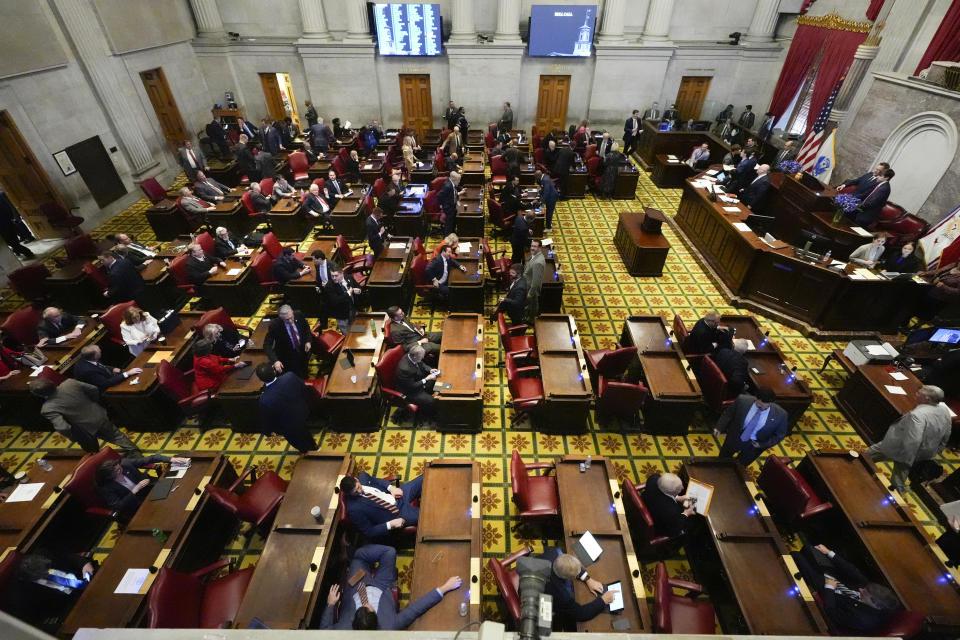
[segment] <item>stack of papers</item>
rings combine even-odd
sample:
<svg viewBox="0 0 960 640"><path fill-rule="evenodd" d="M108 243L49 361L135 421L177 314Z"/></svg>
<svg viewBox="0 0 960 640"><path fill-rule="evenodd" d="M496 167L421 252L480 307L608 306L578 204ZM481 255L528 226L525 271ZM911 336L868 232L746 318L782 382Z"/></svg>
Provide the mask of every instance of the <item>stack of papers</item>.
<svg viewBox="0 0 960 640"><path fill-rule="evenodd" d="M574 551L585 567L595 562L599 558L603 551L601 547L594 537L589 531L586 530L574 546Z"/></svg>
<svg viewBox="0 0 960 640"><path fill-rule="evenodd" d="M30 483L18 485L10 495L6 498L5 502L9 503L18 502L28 502L33 500L38 494L41 489L45 484L41 482L39 483Z"/></svg>
<svg viewBox="0 0 960 640"><path fill-rule="evenodd" d="M902 387L894 385L885 385L885 389L892 395L907 395L905 390Z"/></svg>
<svg viewBox="0 0 960 640"><path fill-rule="evenodd" d="M892 378L899 381L903 381L908 379L908 376L899 371L895 371L890 373L891 378Z"/></svg>
<svg viewBox="0 0 960 640"><path fill-rule="evenodd" d="M881 277L868 269L864 268L857 268L851 276L851 278L857 279L870 280L880 280ZM860 277L853 277L858 276Z"/></svg>
<svg viewBox="0 0 960 640"><path fill-rule="evenodd" d="M715 487L706 483L700 482L691 478L689 479L686 493L687 497L695 499L694 506L696 513L707 516Z"/></svg>
<svg viewBox="0 0 960 640"><path fill-rule="evenodd" d="M717 170L712 169L707 171L706 170L706 175L709 176L716 176L718 172Z"/></svg>
<svg viewBox="0 0 960 640"><path fill-rule="evenodd" d="M859 235L865 237L872 237L872 233L863 228L858 226L851 226L851 230L852 230Z"/></svg>
<svg viewBox="0 0 960 640"><path fill-rule="evenodd" d="M675 156L671 154L668 154L667 157L669 162L679 162L679 159Z"/></svg>
<svg viewBox="0 0 960 640"><path fill-rule="evenodd" d="M740 211L739 207L730 207L726 206L722 209L726 212L735 213L739 213Z"/></svg>
<svg viewBox="0 0 960 640"><path fill-rule="evenodd" d="M388 246L389 249L403 249L406 247L406 243L402 242L390 242Z"/></svg>
<svg viewBox="0 0 960 640"><path fill-rule="evenodd" d="M457 252L462 253L467 253L471 251L472 247L472 243L468 242L464 242L457 245Z"/></svg>
<svg viewBox="0 0 960 640"><path fill-rule="evenodd" d="M750 232L752 231L749 226L745 223L741 222L733 223L734 228L742 232Z"/></svg>

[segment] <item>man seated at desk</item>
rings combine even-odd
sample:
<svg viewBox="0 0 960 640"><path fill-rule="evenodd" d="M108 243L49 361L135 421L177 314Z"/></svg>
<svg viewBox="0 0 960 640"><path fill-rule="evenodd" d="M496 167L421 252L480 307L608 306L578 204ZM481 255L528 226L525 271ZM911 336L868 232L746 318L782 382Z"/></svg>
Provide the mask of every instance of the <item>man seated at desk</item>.
<svg viewBox="0 0 960 640"><path fill-rule="evenodd" d="M201 198L210 202L218 202L223 201L225 197L230 191L229 187L213 179L206 176L202 171L198 171L194 183L194 192Z"/></svg>
<svg viewBox="0 0 960 640"><path fill-rule="evenodd" d="M344 197L352 193L346 184L338 176L334 168L328 169L328 176L324 188L324 193L327 201L331 208L335 208L338 202Z"/></svg>
<svg viewBox="0 0 960 640"><path fill-rule="evenodd" d="M96 494L109 509L118 513L121 519L128 520L133 516L148 494L147 489L152 482L139 470L150 464L170 462L184 464L189 463L189 458L169 457L157 453L148 457L128 458L121 460L113 459L102 462L96 469Z"/></svg>
<svg viewBox="0 0 960 640"><path fill-rule="evenodd" d="M711 353L720 347L732 348L732 334L728 328L720 325L720 314L716 311L710 311L704 317L697 321L689 334L689 350L684 349L689 353L696 354Z"/></svg>
<svg viewBox="0 0 960 640"><path fill-rule="evenodd" d="M365 226L367 243L370 248L374 258L379 257L384 248L384 241L389 240L392 236L387 231L386 227L383 223L384 211L377 206L367 218L365 222Z"/></svg>
<svg viewBox="0 0 960 640"><path fill-rule="evenodd" d="M415 344L407 350L406 354L399 362L395 370L396 383L398 390L405 395L407 400L411 403L417 405L421 416L431 418L436 414L436 400L433 395L436 381L440 374L440 370L429 366L424 362L425 350L421 344Z"/></svg>
<svg viewBox="0 0 960 640"><path fill-rule="evenodd" d="M347 158L344 162L344 174L350 183L358 183L360 180L360 161L357 150L353 148L350 152Z"/></svg>
<svg viewBox="0 0 960 640"><path fill-rule="evenodd" d="M334 621L337 605L341 598L341 588L338 583L331 586L321 620L320 629L389 630L400 630L406 628L427 611L441 601L446 593L457 589L463 584L459 576L454 576L438 587L429 591L398 612L392 593L397 579L396 550L390 546L371 544L360 547L356 552L347 571L348 581L343 590L344 600L338 621Z"/></svg>
<svg viewBox="0 0 960 640"><path fill-rule="evenodd" d="M272 194L274 200L276 201L284 198L297 196L297 191L289 183L283 175L278 175L274 183Z"/></svg>
<svg viewBox="0 0 960 640"><path fill-rule="evenodd" d="M683 490L683 482L680 477L672 473L653 474L647 478L641 497L653 520L654 528L658 534L674 538L679 536L686 532L689 517L695 514L695 505L691 503L687 504L688 497L681 494Z"/></svg>
<svg viewBox="0 0 960 640"><path fill-rule="evenodd" d="M194 243L189 246L190 257L187 261L186 266L186 270L191 283L198 285L202 285L205 281L218 272L219 268L226 268L226 263L222 260L218 258L213 258L207 255L200 244Z"/></svg>
<svg viewBox="0 0 960 640"><path fill-rule="evenodd" d="M860 246L853 250L848 257L850 261L857 265L871 269L875 268L880 259L884 253L884 247L888 234L885 232L875 232L871 242Z"/></svg>
<svg viewBox="0 0 960 640"><path fill-rule="evenodd" d="M433 259L428 265L426 271L426 275L428 279L438 291L441 297L446 298L449 294L449 272L451 268L456 268L463 272L468 271L465 267L459 264L452 256L452 248L448 246L441 251L440 255Z"/></svg>
<svg viewBox="0 0 960 640"><path fill-rule="evenodd" d="M710 161L710 157L709 144L704 143L694 148L689 158L687 159L686 164L695 170L703 170L709 167Z"/></svg>
<svg viewBox="0 0 960 640"><path fill-rule="evenodd" d="M297 279L310 272L310 267L296 258L294 248L289 246L283 248L281 253L275 261L272 267L272 274L275 280L281 284Z"/></svg>
<svg viewBox="0 0 960 640"><path fill-rule="evenodd" d="M119 233L115 234L108 234L105 238L110 239L116 243L110 250L119 257L124 257L137 267L152 259L157 255L155 251L143 245L136 242L132 237L125 233Z"/></svg>
<svg viewBox="0 0 960 640"><path fill-rule="evenodd" d="M748 350L749 342L744 339L734 339L732 347L720 347L711 356L717 366L726 378L728 387L731 393L738 394L746 390L746 386L749 380L749 364L745 355Z"/></svg>
<svg viewBox="0 0 960 640"><path fill-rule="evenodd" d="M590 577L577 557L571 554L564 553L556 547L548 547L538 558L552 562L552 573L543 591L553 597L553 609L562 627L574 626L571 623L591 620L605 610L609 604L613 602L615 595L614 591L605 591L602 583ZM577 602L573 582L574 578L584 582L595 597L590 602L583 604Z"/></svg>
<svg viewBox="0 0 960 640"><path fill-rule="evenodd" d="M80 381L97 387L102 393L110 387L118 384L132 376L142 373L142 369L137 367L124 371L119 368L111 367L100 362L102 354L100 346L91 344L83 347L80 353L80 357L73 368L73 377Z"/></svg>
<svg viewBox="0 0 960 640"><path fill-rule="evenodd" d="M50 342L55 342L57 338L62 337L66 339L72 339L78 337L82 331L82 327L76 317L55 307L46 307L42 313L42 318L37 327L37 332L39 339L37 346L41 347Z"/></svg>
<svg viewBox="0 0 960 640"><path fill-rule="evenodd" d="M406 353L415 345L421 346L431 361L435 363L439 355L442 337L442 332L425 332L425 325L415 325L408 321L403 309L398 306L390 306L386 311L390 321L390 340L395 345L402 345Z"/></svg>
<svg viewBox="0 0 960 640"><path fill-rule="evenodd" d="M726 436L719 455L723 457L735 457L745 467L751 463L764 451L776 445L786 436L788 428L788 416L785 410L775 403L776 395L769 387L759 387L755 396L744 393L738 396L733 403L723 411L713 431L716 438L725 432Z"/></svg>
<svg viewBox="0 0 960 640"><path fill-rule="evenodd" d="M769 176L770 166L767 164L763 164L756 167L756 177L740 189L739 196L740 200L747 208L756 213L762 213L765 211L766 203L770 188L770 181Z"/></svg>
<svg viewBox="0 0 960 640"><path fill-rule="evenodd" d="M189 187L183 187L180 191L179 203L183 210L189 215L194 216L199 216L202 220L207 212L211 212L216 209L215 205L209 203L196 197L193 192Z"/></svg>
<svg viewBox="0 0 960 640"><path fill-rule="evenodd" d="M108 282L108 287L103 293L104 297L112 304L134 300L145 290L145 284L142 277L136 267L128 259L121 257L116 257L114 253L108 250L100 253L99 258L105 270Z"/></svg>
<svg viewBox="0 0 960 640"><path fill-rule="evenodd" d="M377 198L377 208L381 209L384 213L391 216L396 214L400 207L402 199L402 189L397 180L398 172L395 171L393 179L386 185L386 190Z"/></svg>
<svg viewBox="0 0 960 640"><path fill-rule="evenodd" d="M333 227L330 215L331 208L324 198L320 194L319 186L316 184L311 184L309 188L309 192L303 200L301 209L305 217L313 222L320 221L324 229Z"/></svg>
<svg viewBox="0 0 960 640"><path fill-rule="evenodd" d="M221 260L236 255L244 246L236 235L231 233L224 227L217 227L215 231L214 246L214 255Z"/></svg>
<svg viewBox="0 0 960 640"><path fill-rule="evenodd" d="M411 503L420 499L422 490L423 476L419 476L399 487L394 486L386 481L362 472L357 476L343 476L339 485L345 504L348 517L355 528L368 540L386 539L391 531L417 524L419 519L419 508Z"/></svg>
<svg viewBox="0 0 960 640"><path fill-rule="evenodd" d="M251 200L255 213L264 213L268 212L272 209L273 205L269 197L268 197L262 193L259 182L253 182L250 184Z"/></svg>
<svg viewBox="0 0 960 640"><path fill-rule="evenodd" d="M915 253L915 244L912 242L908 242L898 249L892 247L888 248L883 258L883 267L885 271L896 273L915 273L920 269L921 264Z"/></svg>
<svg viewBox="0 0 960 640"><path fill-rule="evenodd" d="M98 565L92 558L92 554L60 553L45 548L25 555L17 566L11 580L7 580L5 587L0 593L3 597L3 611L18 619L35 626L51 634L55 634L73 605L93 576Z"/></svg>

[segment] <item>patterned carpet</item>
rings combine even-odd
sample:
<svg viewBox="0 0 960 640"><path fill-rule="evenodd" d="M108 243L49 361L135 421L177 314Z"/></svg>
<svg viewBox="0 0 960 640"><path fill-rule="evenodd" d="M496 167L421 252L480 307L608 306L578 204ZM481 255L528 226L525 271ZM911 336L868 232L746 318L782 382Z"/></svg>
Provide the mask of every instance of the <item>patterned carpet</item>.
<svg viewBox="0 0 960 640"><path fill-rule="evenodd" d="M483 598L484 617L498 619L496 588L485 566L487 556L502 556L529 543L538 551L557 540L523 540L509 529L515 509L510 500L509 461L512 450L518 449L526 460L548 461L565 453L609 456L614 462L619 476L643 481L650 473L678 469L683 458L693 455L716 455L719 447L703 418L698 417L687 436L655 436L602 430L592 423L584 435L560 436L531 432L525 420L517 429L508 428L511 412L504 370L495 366L502 356L495 332L487 333L483 432L471 435L448 435L385 419L380 432L353 435L327 431L317 435L322 450L352 452L358 469L377 474L400 473L405 479L419 475L426 461L440 456L478 459L482 469L483 550L484 554ZM663 228L672 245L664 275L659 278L634 278L628 275L612 243L618 212L650 205L674 216L681 191L656 188L641 170L636 201L599 200L593 197L559 203L553 228L565 279L564 311L575 317L585 349L609 347L617 341L624 318L633 313L657 313L670 322L677 312L690 324L710 309L732 313L704 270L667 224ZM836 366L819 375L824 356L842 343L808 340L793 329L760 319L815 393L814 403L774 453L799 459L811 448L841 447L860 450L866 447L834 404L831 396L843 382ZM232 432L228 427L201 430L189 423L170 433L130 433L144 452L172 452L186 450L225 452L238 470L250 464L277 470L288 478L298 456L281 437ZM46 450L69 445L59 435L0 426L0 463L12 472L28 468ZM144 199L97 230L97 235L120 230L151 240L153 235L142 214L149 205ZM239 536L226 552L243 566L256 563L264 542L257 534L248 540ZM400 596L408 599L413 549L400 554ZM426 322L432 330L441 330L443 314L432 315L429 308L416 306L411 313L413 320ZM933 534L939 532L934 519L910 493L906 500ZM667 563L672 575L691 577L689 567L680 555ZM107 556L117 535L114 528L100 542L97 557ZM960 455L948 452L942 462L953 470L960 464ZM644 568L644 578L652 601L652 564ZM5 299L2 306L10 311L23 303L12 296ZM254 326L268 309L265 305L247 324ZM495 239L495 248L509 248L508 244ZM492 293L487 302L489 308L496 302ZM754 475L760 467L756 462L749 471ZM428 240L428 251L439 239Z"/></svg>

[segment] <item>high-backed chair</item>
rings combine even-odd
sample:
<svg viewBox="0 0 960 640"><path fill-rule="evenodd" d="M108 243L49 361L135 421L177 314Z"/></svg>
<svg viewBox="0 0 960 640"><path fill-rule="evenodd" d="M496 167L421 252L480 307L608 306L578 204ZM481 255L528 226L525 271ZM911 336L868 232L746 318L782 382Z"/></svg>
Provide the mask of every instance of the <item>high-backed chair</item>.
<svg viewBox="0 0 960 640"><path fill-rule="evenodd" d="M98 290L105 291L109 288L109 279L102 269L96 266L89 260L84 262L81 266L82 271L85 273Z"/></svg>
<svg viewBox="0 0 960 640"><path fill-rule="evenodd" d="M281 255L284 248L289 247L296 248L296 244L283 245L272 231L264 235L261 248L269 254L271 258L276 259ZM294 256L299 260L303 258L305 254L303 252L295 251Z"/></svg>
<svg viewBox="0 0 960 640"><path fill-rule="evenodd" d="M697 374L697 379L704 397L704 401L712 413L719 413L734 401L736 394L732 392L727 379L711 357L707 355L702 358Z"/></svg>
<svg viewBox="0 0 960 640"><path fill-rule="evenodd" d="M508 622L508 628L515 630L519 628L522 607L519 592L519 576L516 570L511 567L517 560L532 553L532 547L527 546L501 559L493 558L488 559L488 566L494 578L506 615L502 618Z"/></svg>
<svg viewBox="0 0 960 640"><path fill-rule="evenodd" d="M269 198L273 192L273 189L275 181L274 178L263 178L259 183L262 194Z"/></svg>
<svg viewBox="0 0 960 640"><path fill-rule="evenodd" d="M420 256L415 256L412 261L410 267L411 275L417 295L433 306L439 298L439 294L437 289L427 277L426 270L428 265L427 260Z"/></svg>
<svg viewBox="0 0 960 640"><path fill-rule="evenodd" d="M765 502L774 513L794 525L816 515L832 509L832 504L820 497L798 471L790 466L790 458L772 455L767 458L757 479L757 484L766 498Z"/></svg>
<svg viewBox="0 0 960 640"><path fill-rule="evenodd" d="M402 411L409 412L416 424L419 406L409 401L406 396L396 389L395 378L395 372L399 362L404 355L403 347L399 345L385 351L375 366L383 393L388 404L397 407ZM400 420L399 415L394 418Z"/></svg>
<svg viewBox="0 0 960 640"><path fill-rule="evenodd" d="M598 156L594 156L586 161L587 175L587 185L593 189L599 188L599 185L602 178L602 173L600 166L602 159Z"/></svg>
<svg viewBox="0 0 960 640"><path fill-rule="evenodd" d="M529 353L536 349L536 340L534 336L528 336L524 335L528 325L520 325L508 326L504 313L498 313L497 317L498 331L505 354L523 352Z"/></svg>
<svg viewBox="0 0 960 640"><path fill-rule="evenodd" d="M32 305L27 305L11 313L0 326L0 331L10 346L23 347L36 345L39 340L37 328L42 319L41 311Z"/></svg>
<svg viewBox="0 0 960 640"><path fill-rule="evenodd" d="M428 235L432 235L436 232L442 231L445 219L445 215L439 203L438 195L439 191L431 190L423 197L423 208L424 218L427 223L427 231Z"/></svg>
<svg viewBox="0 0 960 640"><path fill-rule="evenodd" d="M147 595L146 614L148 628L214 629L223 627L234 621L254 571L253 566L210 579L210 575L231 564L230 559L223 559L189 574L164 567L160 568L158 574Z"/></svg>
<svg viewBox="0 0 960 640"><path fill-rule="evenodd" d="M104 519L106 525L111 521L122 521L123 515L109 508L101 499L96 490L96 472L101 463L111 460L120 460L121 456L109 446L105 446L103 449L82 459L67 482L63 486L63 490L78 501L83 508L86 514ZM153 464L148 467L154 469Z"/></svg>
<svg viewBox="0 0 960 640"><path fill-rule="evenodd" d="M497 288L502 290L508 288L510 284L510 277L509 270L511 263L510 259L505 256L507 249L502 249L495 252L491 250L488 242L486 238L482 238L481 243L482 249L490 276L495 279Z"/></svg>
<svg viewBox="0 0 960 640"><path fill-rule="evenodd" d="M156 204L167 198L166 191L155 178L147 178L140 183L139 186L148 199L152 204Z"/></svg>
<svg viewBox="0 0 960 640"><path fill-rule="evenodd" d="M495 187L501 187L507 183L507 165L501 156L495 156L490 160L491 172L491 184Z"/></svg>
<svg viewBox="0 0 960 640"><path fill-rule="evenodd" d="M309 178L308 172L309 168L309 163L306 154L301 151L296 151L289 154L287 158L292 180L295 186L303 189Z"/></svg>
<svg viewBox="0 0 960 640"><path fill-rule="evenodd" d="M257 479L256 467L248 467L234 482L230 487L226 489L207 484L205 489L212 501L241 521L250 523L255 527L262 530L275 514L287 488L287 483L277 473L268 470ZM237 489L242 486L249 475L251 483L242 494L237 494Z"/></svg>
<svg viewBox="0 0 960 640"><path fill-rule="evenodd" d="M365 245L359 245L351 246L342 234L337 236L336 241L336 247L339 257L342 261L345 273L353 273L360 272L367 273L372 268L376 255L361 253L355 256L354 252L362 251Z"/></svg>
<svg viewBox="0 0 960 640"><path fill-rule="evenodd" d="M252 191L246 189L241 196L241 202L248 215L248 219L252 221L254 229L261 224L266 223L269 229L270 225L269 219L266 212L262 211L257 211L253 202L252 195Z"/></svg>
<svg viewBox="0 0 960 640"><path fill-rule="evenodd" d="M73 206L69 211L58 202L51 201L39 205L38 212L45 217L50 225L55 228L62 228L68 230L74 234L80 233L77 228L85 221L83 217L73 215L71 211L79 209Z"/></svg>
<svg viewBox="0 0 960 640"><path fill-rule="evenodd" d="M213 237L208 231L205 231L195 236L194 241L195 243L200 245L204 252L211 256L214 252L215 241Z"/></svg>
<svg viewBox="0 0 960 640"><path fill-rule="evenodd" d="M106 330L110 341L121 346L125 344L120 327L123 319L123 315L127 308L137 305L135 301L129 301L116 304L109 307L105 313L100 316L99 320L101 324Z"/></svg>
<svg viewBox="0 0 960 640"><path fill-rule="evenodd" d="M93 259L97 258L99 251L97 245L89 234L81 234L67 240L64 244L64 248L67 260L76 260Z"/></svg>
<svg viewBox="0 0 960 640"><path fill-rule="evenodd" d="M198 390L195 385L193 370L186 372L180 370L165 359L162 359L157 368L157 379L160 387L177 405L185 417L198 414L209 408L216 396L215 392L209 389L203 390Z"/></svg>
<svg viewBox="0 0 960 640"><path fill-rule="evenodd" d="M715 614L713 606L709 602L696 598L704 592L699 584L684 580L669 577L664 562L658 562L656 569L654 595L654 626L656 631L662 633L693 634L712 635L715 631ZM686 598L673 594L673 588L684 589L688 592Z"/></svg>
<svg viewBox="0 0 960 640"><path fill-rule="evenodd" d="M260 286L264 292L269 298L268 303L275 304L285 299L284 290L283 285L273 278L273 266L274 260L267 251L261 251L256 254L250 264L251 268L257 277Z"/></svg>
<svg viewBox="0 0 960 640"><path fill-rule="evenodd" d="M178 289L182 290L185 294L192 297L196 294L196 288L191 281L187 268L187 264L190 258L190 254L183 254L172 259L167 267L168 272L170 273Z"/></svg>
<svg viewBox="0 0 960 640"><path fill-rule="evenodd" d="M515 353L507 353L505 357L505 369L508 385L512 398L511 402L515 412L511 420L511 427L525 416L530 416L544 407L545 399L540 366L519 366L515 358L526 357Z"/></svg>
<svg viewBox="0 0 960 640"><path fill-rule="evenodd" d="M640 555L647 551L663 554L675 547L683 537L672 537L658 534L653 519L640 494L645 488L645 483L634 484L629 478L624 478L622 485L629 524L637 542L636 549Z"/></svg>
<svg viewBox="0 0 960 640"><path fill-rule="evenodd" d="M28 301L43 299L47 296L48 290L46 281L52 274L42 262L38 262L15 269L8 274L8 285L12 291Z"/></svg>
<svg viewBox="0 0 960 640"><path fill-rule="evenodd" d="M620 347L616 349L604 349L588 351L586 355L588 368L593 384L597 384L597 377L602 376L609 379L617 378L623 374L636 357L637 347Z"/></svg>
<svg viewBox="0 0 960 640"><path fill-rule="evenodd" d="M556 477L547 475L555 466L551 463L524 463L518 451L513 449L511 463L511 477L512 499L518 509L518 514L521 520L533 520L537 521L554 518L559 514L559 498ZM543 470L544 475L530 475L530 471Z"/></svg>
<svg viewBox="0 0 960 640"><path fill-rule="evenodd" d="M495 200L491 195L487 201L489 217L491 222L496 230L505 235L512 233L513 225L516 215L506 215L501 204Z"/></svg>
<svg viewBox="0 0 960 640"><path fill-rule="evenodd" d="M247 326L236 324L231 317L222 306L210 310L206 312L194 323L193 327L196 332L201 335L205 327L209 324L216 324L222 327L224 331L232 338L236 335L238 338L241 332L245 332L248 339L253 335L253 329Z"/></svg>
<svg viewBox="0 0 960 640"><path fill-rule="evenodd" d="M437 191L447 182L448 178L441 176L432 179L429 184L429 191Z"/></svg>
<svg viewBox="0 0 960 640"><path fill-rule="evenodd" d="M623 382L600 375L597 386L596 413L598 421L602 424L606 422L609 416L614 416L629 420L631 425L636 427L638 414L643 407L649 394L649 390L644 384Z"/></svg>
<svg viewBox="0 0 960 640"><path fill-rule="evenodd" d="M332 329L323 329L319 324L312 329L312 349L315 355L322 360L335 360L339 353L345 340L345 336L337 331Z"/></svg>
<svg viewBox="0 0 960 640"><path fill-rule="evenodd" d="M421 237L415 237L412 241L411 246L411 250L413 254L423 257L425 259L427 258L427 254Z"/></svg>

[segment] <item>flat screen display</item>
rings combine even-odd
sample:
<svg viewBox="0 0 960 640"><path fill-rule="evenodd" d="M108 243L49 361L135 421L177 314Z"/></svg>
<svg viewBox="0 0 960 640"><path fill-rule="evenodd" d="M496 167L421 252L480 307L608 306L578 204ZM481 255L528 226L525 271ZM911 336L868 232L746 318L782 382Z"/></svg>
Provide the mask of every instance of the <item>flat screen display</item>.
<svg viewBox="0 0 960 640"><path fill-rule="evenodd" d="M597 9L595 5L533 5L531 14L529 48L529 55L548 57L589 57L592 53L592 45Z"/></svg>
<svg viewBox="0 0 960 640"><path fill-rule="evenodd" d="M442 42L442 23L439 4L424 4L374 3L373 14L377 36L379 53L384 56L441 56Z"/></svg>
<svg viewBox="0 0 960 640"><path fill-rule="evenodd" d="M960 329L938 328L929 339L929 341L934 342L953 344L956 344L960 343Z"/></svg>

